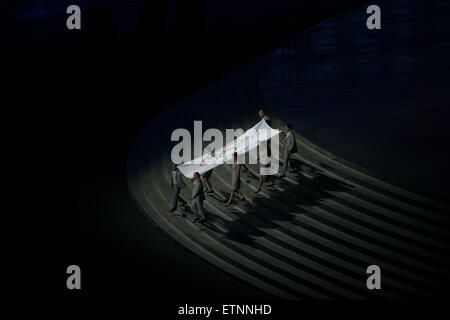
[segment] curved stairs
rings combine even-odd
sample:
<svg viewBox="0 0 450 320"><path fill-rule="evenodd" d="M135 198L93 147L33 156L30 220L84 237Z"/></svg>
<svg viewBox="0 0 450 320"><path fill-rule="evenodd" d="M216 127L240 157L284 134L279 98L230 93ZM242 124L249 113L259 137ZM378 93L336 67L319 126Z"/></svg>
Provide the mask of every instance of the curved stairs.
<svg viewBox="0 0 450 320"><path fill-rule="evenodd" d="M371 176L365 171L331 154L296 134L298 153L293 157L296 171L281 179L276 179L273 188L264 184L262 192L254 194L259 177L257 165L248 165L250 171L242 173L242 191L248 199L242 201L234 200L229 209L223 205L231 186L231 169L226 164L213 170L211 181L216 192L206 195L204 206L208 214L208 222L204 224L192 223L194 215L188 208L180 208L174 213L170 213L172 194L170 187L170 154L164 150L134 148L130 154L127 173L130 191L144 214L157 224L181 244L214 265L243 280L282 299L382 299L435 298L448 293L447 285L450 263L450 214L450 206L386 183ZM382 290L368 290L366 286L366 267L374 264L380 266L382 275ZM188 186L182 190L181 195L186 200L190 198L192 184L186 181ZM273 127L281 129L284 123L272 116ZM234 123L235 127L250 127L254 121ZM280 142L284 140L283 133Z"/></svg>

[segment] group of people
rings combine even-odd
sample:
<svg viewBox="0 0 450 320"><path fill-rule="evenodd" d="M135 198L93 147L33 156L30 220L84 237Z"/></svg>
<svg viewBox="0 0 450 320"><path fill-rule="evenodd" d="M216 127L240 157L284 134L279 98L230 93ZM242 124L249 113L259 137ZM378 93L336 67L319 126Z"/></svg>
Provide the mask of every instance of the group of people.
<svg viewBox="0 0 450 320"><path fill-rule="evenodd" d="M210 180L212 169L200 175L198 171L193 174L193 185L191 199L191 209L196 216L193 222L205 223L207 220L203 206L203 202L206 198L204 193L215 193ZM232 189L229 196L228 200L225 205L226 207L230 206L234 196L237 195L241 201L245 199L245 195L240 191L241 181L241 169L245 170L249 170L245 164L238 164L238 153L234 152L233 157L231 180ZM293 153L297 152L295 137L291 124L285 124L286 133L285 142L285 147L283 155L283 166L281 170L280 178L285 177L287 168L290 164L290 158ZM177 208L179 201L183 207L188 203L180 197L180 190L185 186L181 173L177 165L173 164L172 171L171 187L173 191L173 195L172 208L169 212L174 212ZM265 180L269 186L274 184L273 177L268 175L265 176L261 174L256 192L254 193L259 193ZM262 166L268 167L270 164L269 160L271 155L271 148L269 139L266 149L266 161L260 161ZM259 115L271 128L271 119L265 114L264 110L260 110Z"/></svg>

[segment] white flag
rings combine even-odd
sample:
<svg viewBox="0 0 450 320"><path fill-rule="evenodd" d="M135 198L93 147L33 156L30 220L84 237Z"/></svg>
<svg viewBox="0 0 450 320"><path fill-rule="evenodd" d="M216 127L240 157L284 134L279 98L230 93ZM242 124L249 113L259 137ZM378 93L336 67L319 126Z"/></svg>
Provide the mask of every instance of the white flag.
<svg viewBox="0 0 450 320"><path fill-rule="evenodd" d="M270 139L281 132L268 126L264 119L263 119L235 140L220 148L186 163L177 166L186 178L192 178L195 172L202 174L232 159L234 152L237 152L239 156L257 147L261 143Z"/></svg>

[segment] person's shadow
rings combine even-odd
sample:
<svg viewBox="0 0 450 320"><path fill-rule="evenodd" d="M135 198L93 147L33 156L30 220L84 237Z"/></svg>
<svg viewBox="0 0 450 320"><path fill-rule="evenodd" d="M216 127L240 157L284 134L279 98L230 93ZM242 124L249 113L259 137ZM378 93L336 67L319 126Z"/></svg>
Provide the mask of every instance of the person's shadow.
<svg viewBox="0 0 450 320"><path fill-rule="evenodd" d="M267 236L261 229L280 229L286 231L288 227L285 222L297 224L295 216L299 214L310 214L299 206L319 206L321 200L333 198L329 191L336 191L341 192L350 189L351 186L340 181L326 176L321 172L301 161L293 158L291 163L294 173L288 173L289 180L293 180L296 184L286 180L275 178L275 186L267 186L266 181L263 186L263 192L269 197L259 194L255 195L252 202L233 199L233 203L245 211L245 214L232 206L225 208L237 218L231 222L216 215L208 214L209 218L208 228L220 233L227 239L240 242L255 247L254 237ZM245 184L246 179L256 187L259 177L252 172L243 173L241 184ZM227 195L228 190L215 190L223 195ZM216 200L222 201L217 195L211 194ZM246 188L245 193L249 192L253 193L250 188ZM290 236L296 236L290 232ZM219 224L220 228L214 227Z"/></svg>

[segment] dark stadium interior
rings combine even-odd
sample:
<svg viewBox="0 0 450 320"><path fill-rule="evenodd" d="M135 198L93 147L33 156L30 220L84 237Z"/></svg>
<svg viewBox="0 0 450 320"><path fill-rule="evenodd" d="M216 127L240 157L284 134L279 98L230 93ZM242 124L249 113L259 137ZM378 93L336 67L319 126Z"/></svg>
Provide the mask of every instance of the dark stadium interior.
<svg viewBox="0 0 450 320"><path fill-rule="evenodd" d="M36 166L40 168L40 196L45 206L47 234L44 263L50 290L56 295L90 297L152 297L178 300L261 299L274 299L272 295L238 279L202 259L179 244L143 215L130 195L127 184L126 168L129 151L136 137L147 125L165 110L215 83L220 83L230 73L245 69L247 64L283 46L286 40L302 33L326 19L359 7L368 1L252 0L245 1L193 0L112 0L94 1L42 0L30 1L8 0L1 3L2 32L12 45L0 53L14 73L14 93L17 103L33 122L33 153L39 157ZM83 271L83 290L78 292L68 291L65 286L65 266L77 263ZM67 30L65 9L70 3L82 7L82 29L78 31ZM316 183L332 184L339 191L347 187L319 176ZM445 201L446 194L430 194ZM443 37L448 40L448 29ZM251 239L239 239L248 243Z"/></svg>

